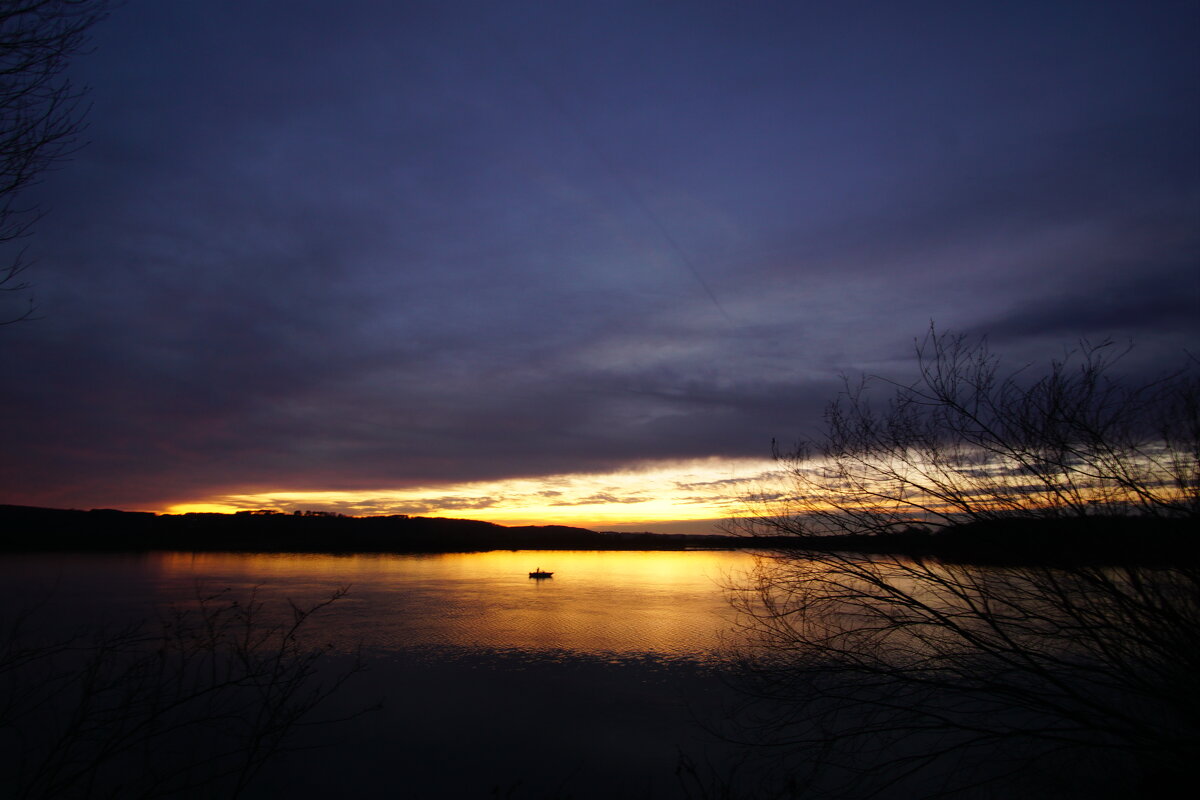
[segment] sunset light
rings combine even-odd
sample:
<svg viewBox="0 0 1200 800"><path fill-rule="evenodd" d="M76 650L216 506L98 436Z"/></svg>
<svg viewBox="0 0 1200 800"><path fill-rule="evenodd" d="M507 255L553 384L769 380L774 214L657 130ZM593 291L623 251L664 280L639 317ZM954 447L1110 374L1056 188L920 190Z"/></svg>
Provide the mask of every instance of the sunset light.
<svg viewBox="0 0 1200 800"><path fill-rule="evenodd" d="M445 0L402 2L0 0L0 531L0 796L28 798L152 797L692 800L696 798L1163 797L1164 786L1187 786L1200 732L1200 547L1200 424L1200 2L832 2Z"/></svg>
<svg viewBox="0 0 1200 800"><path fill-rule="evenodd" d="M496 481L423 486L389 491L345 491L269 492L232 494L172 505L163 511L173 514L212 512L231 513L242 510L277 509L288 513L298 510L318 510L355 516L400 514L473 518L507 525L558 524L595 528L689 521L714 521L743 513L747 499L780 478L777 464L767 459L714 459L648 464L640 468L605 474L570 474ZM697 527L708 530L708 523Z"/></svg>

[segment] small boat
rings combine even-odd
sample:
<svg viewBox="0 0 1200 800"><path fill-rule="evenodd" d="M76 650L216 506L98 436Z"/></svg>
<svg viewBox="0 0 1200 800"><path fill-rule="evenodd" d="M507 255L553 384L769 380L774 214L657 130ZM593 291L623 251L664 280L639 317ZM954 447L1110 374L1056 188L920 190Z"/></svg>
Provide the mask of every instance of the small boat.
<svg viewBox="0 0 1200 800"><path fill-rule="evenodd" d="M536 570L529 573L529 578L534 579L540 579L551 578L554 572L550 572L542 571L539 566Z"/></svg>

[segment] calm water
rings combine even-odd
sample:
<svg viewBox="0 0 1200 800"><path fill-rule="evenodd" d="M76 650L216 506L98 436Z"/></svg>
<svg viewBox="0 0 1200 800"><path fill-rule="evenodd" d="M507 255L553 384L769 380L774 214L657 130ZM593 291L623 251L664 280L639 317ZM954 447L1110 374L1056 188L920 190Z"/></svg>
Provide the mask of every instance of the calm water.
<svg viewBox="0 0 1200 800"><path fill-rule="evenodd" d="M350 593L311 621L308 634L342 654L362 649L371 669L339 697L348 708L384 699L384 710L337 729L320 758L283 758L265 777L255 796L322 797L381 793L445 797L669 797L682 795L674 771L680 749L700 759L717 746L697 722L719 717L724 688L719 673L722 646L730 641L732 614L723 588L752 566L753 555L724 551L641 552L509 551L471 554L326 556L261 554L25 555L0 558L0 577L6 609L38 601L47 631L155 619L173 607L195 605L199 596L224 593L243 602L254 593L271 619L286 619L288 599L304 607L347 585ZM552 579L530 580L527 573L538 567L555 573Z"/></svg>
<svg viewBox="0 0 1200 800"><path fill-rule="evenodd" d="M253 593L264 602L266 613L285 611L289 599L303 606L318 602L343 586L350 592L313 621L314 631L344 653L360 646L377 655L391 652L478 649L572 656L712 660L730 627L731 615L723 588L749 568L753 556L729 551L615 552L577 551L504 551L466 554L329 556L325 555L151 553L142 555L20 555L0 559L0 572L7 606L41 598L62 611L72 610L87 624L153 617L171 607L195 605L196 597L224 592L243 601ZM555 574L550 579L531 580L527 573L539 567Z"/></svg>
<svg viewBox="0 0 1200 800"><path fill-rule="evenodd" d="M306 643L331 646L320 681L341 675L361 652L367 667L322 710L326 716L351 717L350 722L308 728L295 743L314 748L277 757L245 796L267 800L378 796L450 798L691 798L728 796L701 791L676 775L681 753L700 767L702 778L729 779L746 796L803 766L806 750L773 765L774 748L740 749L715 735L739 733L730 709L745 701L723 655L740 643L727 587L746 586L754 555L727 551L658 552L520 551L469 554L332 556L263 554L13 555L0 558L0 617L36 606L36 633L55 640L78 631L114 630L142 620L151 626L175 609L195 607L201 597L217 596L216 604L257 599L266 625L290 621L291 605L310 606L349 586L349 593L309 621ZM1107 754L1102 773L1084 752L1071 768L1062 754L1031 739L1013 742L1009 756L951 759L879 796L905 799L993 777L1002 793L977 796L1081 796L1122 777L1122 764ZM997 592L991 600L1053 619L1054 606L1040 606L1036 585L1026 592L1019 573L984 566L975 570ZM971 722L974 707L1020 715L1040 725L1039 712L1002 704L984 689L958 706ZM14 751L32 736L20 727L0 730L0 796ZM898 751L885 730L882 739L858 738L865 763L887 762ZM863 711L840 686L839 724L854 732ZM906 746L939 752L948 729L901 737ZM22 696L7 670L0 668L0 701ZM858 775L818 761L831 785ZM786 718L805 706L785 703L765 708ZM527 577L535 567L555 572L547 581ZM804 735L828 736L827 728L802 729ZM382 701L382 711L353 714ZM1022 765L1017 778L1007 772L1013 762ZM228 720L244 715L240 701ZM189 738L181 752L197 750Z"/></svg>

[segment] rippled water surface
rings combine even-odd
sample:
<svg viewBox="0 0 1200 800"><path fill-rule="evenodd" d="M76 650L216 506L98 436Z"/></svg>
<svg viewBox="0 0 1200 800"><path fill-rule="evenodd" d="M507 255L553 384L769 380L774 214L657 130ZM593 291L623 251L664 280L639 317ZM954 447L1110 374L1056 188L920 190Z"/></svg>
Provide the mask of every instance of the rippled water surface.
<svg viewBox="0 0 1200 800"><path fill-rule="evenodd" d="M56 555L19 556L2 561L8 596L43 597L89 615L110 615L113 620L195 602L196 597L225 591L242 600L254 591L269 614L284 611L287 598L301 605L313 604L343 586L350 592L313 621L313 631L343 651L361 645L372 651L487 649L491 650L621 657L639 655L706 660L719 650L730 628L731 618L724 587L749 567L752 557L738 551L607 552L587 551L502 551L464 554L330 556L326 555L154 553L134 556ZM554 572L551 579L530 579L528 573L537 568Z"/></svg>
<svg viewBox="0 0 1200 800"><path fill-rule="evenodd" d="M383 709L341 726L313 730L320 758L294 754L277 758L255 787L253 796L263 798L368 796L549 798L684 797L675 771L681 751L703 759L713 745L697 718L719 714L724 686L718 670L733 622L725 588L752 565L753 555L725 551L611 552L579 551L506 551L463 554L346 556L204 553L10 555L0 559L0 597L6 614L35 605L40 631L114 628L160 616L214 594L219 602L261 600L263 622L283 622L291 616L289 600L302 607L319 602L343 586L350 592L309 621L306 641L333 644L330 671L350 661L337 655L362 648L370 667L339 695L333 716L383 701ZM528 573L538 567L554 573L551 579L531 580Z"/></svg>

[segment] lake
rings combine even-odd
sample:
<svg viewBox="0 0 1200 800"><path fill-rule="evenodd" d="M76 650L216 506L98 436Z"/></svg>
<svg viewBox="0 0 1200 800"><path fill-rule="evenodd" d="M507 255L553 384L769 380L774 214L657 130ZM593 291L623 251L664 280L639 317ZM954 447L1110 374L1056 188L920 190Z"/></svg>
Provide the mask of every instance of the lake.
<svg viewBox="0 0 1200 800"><path fill-rule="evenodd" d="M390 794L447 797L684 797L675 769L681 752L696 760L720 759L724 748L700 723L717 721L730 694L722 681L723 649L735 633L725 588L753 565L753 555L728 551L501 551L426 555L308 555L193 553L7 555L0 562L5 609L38 603L42 630L48 635L83 628L115 629L132 621L154 622L174 608L194 607L202 596L219 595L217 602L258 598L264 622L287 621L291 602L305 608L348 586L349 592L306 623L305 640L331 646L327 670L338 670L360 651L368 668L337 695L338 711L363 708L383 699L383 708L347 723L317 727L303 743L322 747L313 754L285 754L270 764L249 797L327 797ZM529 579L535 567L554 572L550 579Z"/></svg>
<svg viewBox="0 0 1200 800"><path fill-rule="evenodd" d="M1200 624L1200 575L1193 567L1009 567L950 565L898 557L808 557L782 560L761 572L778 604L748 640L730 603L731 588L753 585L754 554L734 551L502 551L427 555L303 555L214 553L10 554L0 558L0 599L6 624L32 608L25 637L0 636L0 797L17 796L22 760L62 750L51 736L68 725L79 686L107 676L75 669L96 650L88 637L140 623L151 632L180 612L257 607L252 632L292 623L294 612L349 591L304 622L300 642L327 652L313 678L327 686L356 665L365 667L317 710L286 751L271 759L241 796L271 800L364 796L533 799L766 797L800 779L807 797L819 789L854 797L864 785L883 798L1029 796L1164 796L1153 782L1178 770L1177 748L1193 746L1196 715L1194 632ZM198 717L190 711L168 719L167 734L103 775L102 786L192 757L212 774L206 748L238 753L245 722L270 707L258 683L246 682L199 707L204 727L172 726ZM89 716L84 754L116 737L127 707L160 707L153 691L122 700L126 688L171 685L178 673L150 671L110 683L115 717ZM83 634L83 648L24 662L12 642L55 642ZM728 655L738 649L755 657L751 670L739 673ZM161 638L128 647L135 660L161 647ZM759 738L762 746L740 749L719 735ZM42 773L55 777L87 760L68 760ZM28 797L107 796L41 790ZM229 662L189 658L204 671ZM229 797L224 791L190 793L189 798ZM555 573L549 580L527 577L537 567Z"/></svg>

